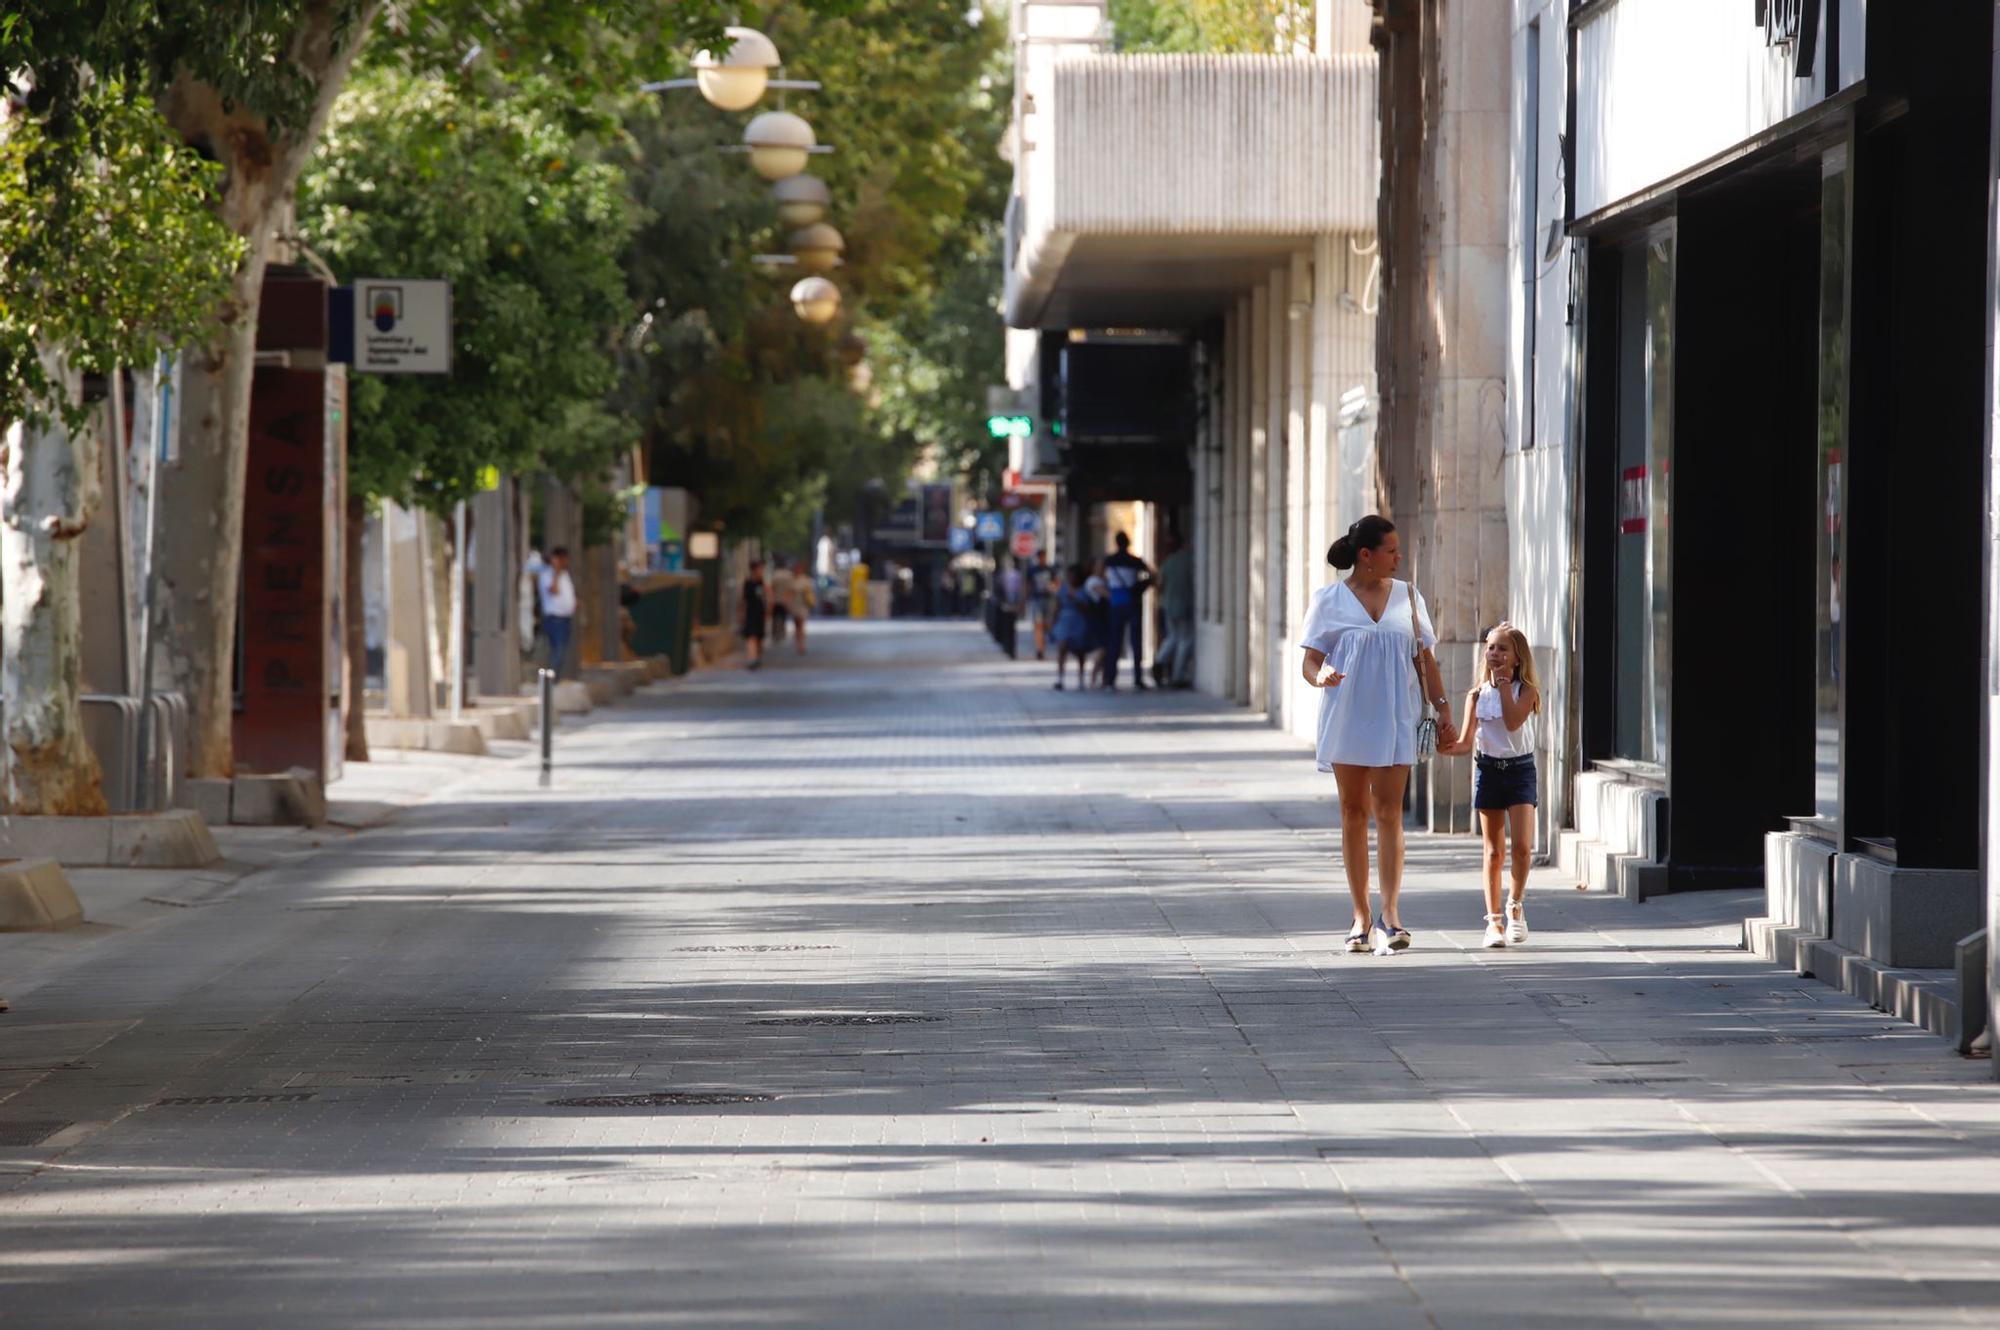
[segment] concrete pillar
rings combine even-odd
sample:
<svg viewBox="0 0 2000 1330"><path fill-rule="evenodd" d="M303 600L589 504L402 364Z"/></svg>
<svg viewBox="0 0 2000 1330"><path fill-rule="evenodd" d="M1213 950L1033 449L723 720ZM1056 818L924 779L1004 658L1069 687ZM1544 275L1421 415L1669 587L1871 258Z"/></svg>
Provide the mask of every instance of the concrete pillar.
<svg viewBox="0 0 2000 1330"><path fill-rule="evenodd" d="M1273 302L1267 281L1254 287L1251 293L1250 346L1247 361L1249 376L1245 502L1245 517L1248 534L1244 574L1245 597L1244 634L1245 670L1239 700L1261 713L1269 708L1268 582L1271 551L1268 506L1268 464L1271 402L1270 379Z"/></svg>
<svg viewBox="0 0 2000 1330"><path fill-rule="evenodd" d="M1296 644L1317 581L1313 566L1322 556L1313 545L1310 514L1313 504L1308 429L1313 316L1310 255L1302 251L1293 255L1286 271L1288 299L1286 386L1284 512L1286 535L1286 584L1283 611L1284 675L1287 703L1282 722L1291 733L1306 737L1317 710L1317 694L1298 676Z"/></svg>
<svg viewBox="0 0 2000 1330"><path fill-rule="evenodd" d="M1342 254L1345 237L1330 234L1315 239L1311 381L1308 404L1307 431L1310 465L1309 482L1314 498L1308 513L1307 542L1316 555L1309 590L1317 590L1329 575L1323 564L1324 552L1351 518L1341 520L1334 508L1337 485L1334 424L1342 386L1337 370L1337 303L1344 290Z"/></svg>
<svg viewBox="0 0 2000 1330"><path fill-rule="evenodd" d="M504 478L496 489L478 494L472 501L472 633L478 694L485 696L510 697L517 694L522 679L517 587L519 576L519 533L516 529L511 478Z"/></svg>
<svg viewBox="0 0 2000 1330"><path fill-rule="evenodd" d="M1232 562L1228 570L1232 611L1226 626L1231 655L1230 698L1240 705L1250 704L1249 597L1252 423L1255 418L1254 387L1258 360L1259 325L1255 300L1247 294L1238 300L1238 355L1236 360L1234 404L1230 414L1234 436L1229 481L1224 497L1234 533Z"/></svg>
<svg viewBox="0 0 2000 1330"><path fill-rule="evenodd" d="M392 716L429 719L435 712L435 678L432 668L432 592L430 526L425 514L385 501L381 520L387 614L385 653L385 706Z"/></svg>
<svg viewBox="0 0 2000 1330"><path fill-rule="evenodd" d="M1288 266L1275 267L1267 283L1267 300L1270 314L1266 358L1265 543L1265 594L1260 611L1265 623L1264 669L1267 679L1265 710L1280 725L1286 716L1288 643L1286 614L1290 545L1285 521L1287 467L1286 424L1288 400L1286 386L1290 339L1296 326L1292 318Z"/></svg>

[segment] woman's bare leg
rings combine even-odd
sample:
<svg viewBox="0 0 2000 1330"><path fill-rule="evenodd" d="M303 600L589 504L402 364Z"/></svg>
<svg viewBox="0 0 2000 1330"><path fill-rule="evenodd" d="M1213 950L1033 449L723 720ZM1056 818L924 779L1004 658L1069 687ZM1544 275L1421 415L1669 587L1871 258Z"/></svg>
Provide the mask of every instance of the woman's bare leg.
<svg viewBox="0 0 2000 1330"><path fill-rule="evenodd" d="M1376 829L1383 919L1388 925L1400 927L1399 899L1405 851L1402 817L1404 793L1409 774L1408 766L1368 768L1368 792Z"/></svg>
<svg viewBox="0 0 2000 1330"><path fill-rule="evenodd" d="M1366 930L1372 921L1369 887L1369 784L1372 768L1336 764L1334 770L1338 790L1341 827L1341 859L1352 901L1354 926Z"/></svg>
<svg viewBox="0 0 2000 1330"><path fill-rule="evenodd" d="M1487 915L1499 915L1502 909L1501 892L1501 866L1506 850L1506 836L1508 813L1502 810L1482 809L1478 811L1483 847L1483 879Z"/></svg>

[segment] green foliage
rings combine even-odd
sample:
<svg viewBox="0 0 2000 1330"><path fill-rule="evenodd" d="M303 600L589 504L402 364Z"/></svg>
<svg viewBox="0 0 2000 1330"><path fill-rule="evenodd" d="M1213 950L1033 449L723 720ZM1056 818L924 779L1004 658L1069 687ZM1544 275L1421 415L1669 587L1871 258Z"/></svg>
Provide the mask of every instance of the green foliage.
<svg viewBox="0 0 2000 1330"><path fill-rule="evenodd" d="M149 362L158 351L195 340L208 329L242 244L216 221L207 203L217 170L175 140L149 104L135 99L123 85L99 83L79 95L77 119L66 136L53 136L44 117L20 111L0 124L0 420L44 421L58 414L79 425L84 413L50 380L38 353L58 350L82 374L104 373L119 365Z"/></svg>
<svg viewBox="0 0 2000 1330"><path fill-rule="evenodd" d="M1281 41L1296 33L1309 37L1312 26L1311 7L1300 0L1110 0L1108 10L1119 52L1228 53L1268 53L1280 49Z"/></svg>
<svg viewBox="0 0 2000 1330"><path fill-rule="evenodd" d="M630 438L600 405L616 379L609 348L631 310L618 260L635 223L622 172L589 154L562 126L554 88L530 81L512 98L484 98L437 77L378 70L358 76L338 103L299 193L299 227L342 277L403 275L452 281L455 330L453 374L441 377L356 375L349 480L355 493L442 506L470 494L481 466L587 475Z"/></svg>
<svg viewBox="0 0 2000 1330"><path fill-rule="evenodd" d="M847 238L846 264L832 275L844 291L844 328L808 329L792 316L783 294L798 273L753 271L747 255L785 247L764 187L736 158L715 155L712 144L735 136L733 125L693 98L669 99L634 116L630 167L650 216L626 255L631 282L651 317L627 356L625 400L649 438L653 483L688 487L701 497L704 518L793 550L800 549L816 506L843 518L871 481L897 490L912 461L927 449L953 465L988 461L977 449L986 386L1002 375L996 234L1009 180L997 149L1008 112L1002 25L968 22L963 0L857 0L838 14L778 11L762 25L785 55L787 76L820 80L825 88L794 103L836 152L812 160L835 197L828 218Z"/></svg>

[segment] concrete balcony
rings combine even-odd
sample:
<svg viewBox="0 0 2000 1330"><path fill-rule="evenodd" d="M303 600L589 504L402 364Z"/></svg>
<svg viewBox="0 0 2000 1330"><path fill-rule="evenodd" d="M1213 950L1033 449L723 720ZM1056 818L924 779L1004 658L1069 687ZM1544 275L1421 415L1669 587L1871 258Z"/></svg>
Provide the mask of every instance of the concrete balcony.
<svg viewBox="0 0 2000 1330"><path fill-rule="evenodd" d="M1008 216L1007 320L1012 327L1189 326L1216 313L1316 235L1375 231L1378 166L1375 57L1357 56L1080 56L1055 62L1031 79L1020 126L1016 195Z"/></svg>

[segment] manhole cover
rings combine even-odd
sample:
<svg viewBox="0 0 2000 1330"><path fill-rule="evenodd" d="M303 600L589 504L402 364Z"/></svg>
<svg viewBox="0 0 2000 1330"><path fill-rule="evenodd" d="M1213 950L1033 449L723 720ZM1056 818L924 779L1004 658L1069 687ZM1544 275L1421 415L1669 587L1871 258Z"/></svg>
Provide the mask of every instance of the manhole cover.
<svg viewBox="0 0 2000 1330"><path fill-rule="evenodd" d="M652 1092L647 1093L599 1096L564 1097L548 1101L550 1106L588 1108L631 1108L722 1105L769 1102L776 1100L776 1095L762 1094L685 1092Z"/></svg>
<svg viewBox="0 0 2000 1330"><path fill-rule="evenodd" d="M838 949L833 944L745 944L741 945L700 945L677 947L675 951L693 953L760 953L817 951Z"/></svg>
<svg viewBox="0 0 2000 1330"><path fill-rule="evenodd" d="M1532 993L1528 995L1531 1001L1546 1007L1574 1007L1591 1004L1591 998L1581 994L1561 992L1549 992L1545 993Z"/></svg>
<svg viewBox="0 0 2000 1330"><path fill-rule="evenodd" d="M0 1122L0 1147L25 1147L38 1145L71 1124L64 1121L22 1121L18 1122Z"/></svg>
<svg viewBox="0 0 2000 1330"><path fill-rule="evenodd" d="M904 1014L825 1014L793 1017L761 1019L750 1023L761 1026L871 1026L938 1022L945 1018L934 1015Z"/></svg>
<svg viewBox="0 0 2000 1330"><path fill-rule="evenodd" d="M1684 1060L1678 1059L1635 1059L1631 1060L1609 1060L1588 1062L1583 1065L1611 1068L1685 1065Z"/></svg>
<svg viewBox="0 0 2000 1330"><path fill-rule="evenodd" d="M314 1097L312 1092L292 1092L288 1093L200 1096L163 1098L155 1102L155 1107L199 1107L268 1104L306 1102Z"/></svg>

